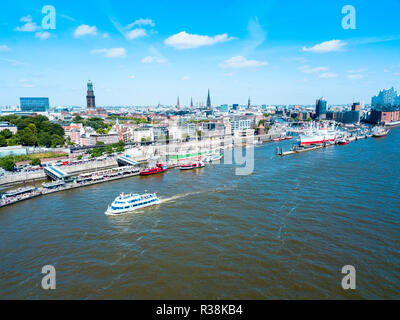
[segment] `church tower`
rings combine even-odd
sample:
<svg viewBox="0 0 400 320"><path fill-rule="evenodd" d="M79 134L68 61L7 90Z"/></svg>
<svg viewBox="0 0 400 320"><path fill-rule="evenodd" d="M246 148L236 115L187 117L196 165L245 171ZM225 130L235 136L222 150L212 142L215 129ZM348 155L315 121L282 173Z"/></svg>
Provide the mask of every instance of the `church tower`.
<svg viewBox="0 0 400 320"><path fill-rule="evenodd" d="M95 98L94 94L93 85L91 81L89 80L87 84L87 109L94 109L96 108L95 103Z"/></svg>

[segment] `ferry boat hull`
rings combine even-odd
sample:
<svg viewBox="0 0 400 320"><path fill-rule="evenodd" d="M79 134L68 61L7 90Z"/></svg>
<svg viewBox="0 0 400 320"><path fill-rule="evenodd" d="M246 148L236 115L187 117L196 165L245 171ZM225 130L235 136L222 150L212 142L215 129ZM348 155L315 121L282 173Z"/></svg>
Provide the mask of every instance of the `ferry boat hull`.
<svg viewBox="0 0 400 320"><path fill-rule="evenodd" d="M331 142L335 142L335 138L334 134L328 134L323 136L321 135L315 134L317 135L300 135L300 145L320 144Z"/></svg>
<svg viewBox="0 0 400 320"><path fill-rule="evenodd" d="M168 170L166 166L159 164L157 164L156 167L152 168L149 168L141 170L139 173L142 176L154 175L155 174L163 173Z"/></svg>
<svg viewBox="0 0 400 320"><path fill-rule="evenodd" d="M155 205L162 203L155 194L148 194L140 195L136 194L132 195L126 195L122 194L118 196L105 212L105 215L112 216L116 216L124 214Z"/></svg>

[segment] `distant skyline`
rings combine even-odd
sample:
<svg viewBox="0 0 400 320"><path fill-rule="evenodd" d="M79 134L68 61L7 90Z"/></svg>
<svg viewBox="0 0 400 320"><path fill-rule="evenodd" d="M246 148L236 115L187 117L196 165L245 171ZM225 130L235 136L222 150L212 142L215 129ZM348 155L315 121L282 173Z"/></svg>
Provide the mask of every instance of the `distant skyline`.
<svg viewBox="0 0 400 320"><path fill-rule="evenodd" d="M350 104L355 101L370 103L371 98L384 88L400 89L400 25L398 21L400 2L395 0L383 0L378 3L367 1L285 1L200 1L196 2L168 1L112 1L108 0L70 1L16 1L4 3L0 12L0 105L19 105L19 97L49 97L53 106L86 105L86 84L89 79L93 82L97 105L155 105L159 104L176 105L178 95L181 106L189 106L191 101L206 103L209 88L212 104L247 104L250 95L252 105L267 104L315 104L316 99L323 96L331 104ZM54 6L56 13L56 29L42 29L42 7L47 4ZM356 29L343 29L342 24L342 7L349 4L356 8Z"/></svg>

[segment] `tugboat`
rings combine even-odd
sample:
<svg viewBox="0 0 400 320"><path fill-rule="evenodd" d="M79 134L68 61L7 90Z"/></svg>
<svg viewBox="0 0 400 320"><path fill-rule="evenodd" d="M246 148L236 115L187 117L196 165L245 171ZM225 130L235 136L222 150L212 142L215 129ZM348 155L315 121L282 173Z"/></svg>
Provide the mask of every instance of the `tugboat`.
<svg viewBox="0 0 400 320"><path fill-rule="evenodd" d="M167 167L161 163L157 163L156 166L156 167L151 168L147 168L140 171L139 174L143 176L156 174L165 172L166 170L167 172Z"/></svg>
<svg viewBox="0 0 400 320"><path fill-rule="evenodd" d="M162 203L161 202L156 195L156 193L139 195L140 194L125 194L123 193L118 196L108 208L105 213L107 215L120 215L125 213L130 212L146 207Z"/></svg>
<svg viewBox="0 0 400 320"><path fill-rule="evenodd" d="M201 168L206 166L205 165L204 162L200 161L195 161L197 162L192 162L188 164L185 164L181 165L180 170L189 170Z"/></svg>

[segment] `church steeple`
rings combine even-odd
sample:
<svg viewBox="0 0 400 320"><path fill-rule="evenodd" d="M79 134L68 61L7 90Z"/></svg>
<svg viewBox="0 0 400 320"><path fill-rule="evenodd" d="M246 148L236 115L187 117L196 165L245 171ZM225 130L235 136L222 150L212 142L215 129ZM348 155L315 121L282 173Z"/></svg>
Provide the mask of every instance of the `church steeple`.
<svg viewBox="0 0 400 320"><path fill-rule="evenodd" d="M90 109L94 109L96 108L95 103L95 98L94 94L93 85L91 81L89 80L87 84L87 108Z"/></svg>
<svg viewBox="0 0 400 320"><path fill-rule="evenodd" d="M252 108L251 107L251 104L250 97L249 95L248 104L248 109Z"/></svg>
<svg viewBox="0 0 400 320"><path fill-rule="evenodd" d="M211 108L211 103L210 94L210 90L208 89L207 104L207 108Z"/></svg>
<svg viewBox="0 0 400 320"><path fill-rule="evenodd" d="M181 110L180 109L179 95L177 98L177 111Z"/></svg>
<svg viewBox="0 0 400 320"><path fill-rule="evenodd" d="M191 96L191 99L190 108L193 108L193 100Z"/></svg>

